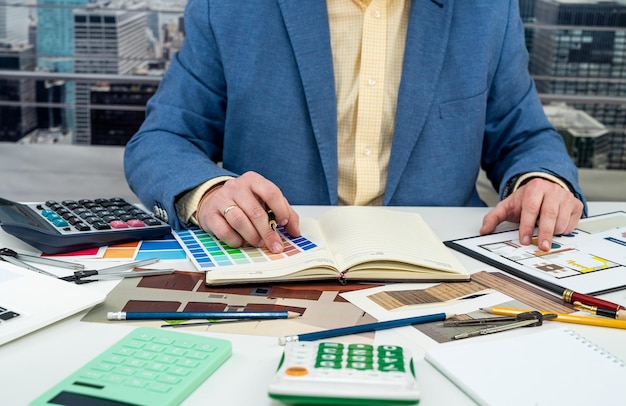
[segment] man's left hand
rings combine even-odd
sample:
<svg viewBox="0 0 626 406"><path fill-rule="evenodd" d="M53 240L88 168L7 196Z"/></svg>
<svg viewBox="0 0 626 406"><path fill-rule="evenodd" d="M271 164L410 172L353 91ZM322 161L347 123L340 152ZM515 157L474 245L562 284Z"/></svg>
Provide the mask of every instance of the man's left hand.
<svg viewBox="0 0 626 406"><path fill-rule="evenodd" d="M535 227L538 226L538 235L537 246L544 251L550 251L553 235L568 234L574 230L580 220L583 209L583 203L575 197L573 193L546 179L540 178L534 178L521 186L512 194L497 204L484 218L480 233L482 235L493 232L500 223L507 221L519 223L519 239L524 246L531 243Z"/></svg>

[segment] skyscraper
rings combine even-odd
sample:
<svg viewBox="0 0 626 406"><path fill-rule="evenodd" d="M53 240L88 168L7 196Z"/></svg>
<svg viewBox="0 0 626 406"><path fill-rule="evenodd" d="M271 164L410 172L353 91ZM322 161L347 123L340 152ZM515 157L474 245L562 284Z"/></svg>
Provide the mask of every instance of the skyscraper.
<svg viewBox="0 0 626 406"><path fill-rule="evenodd" d="M28 44L29 8L24 4L20 4L17 2L3 2L0 5L0 40Z"/></svg>
<svg viewBox="0 0 626 406"><path fill-rule="evenodd" d="M51 72L70 73L74 71L74 43L73 8L86 6L89 0L37 0L37 27L36 32L37 66L39 70ZM69 106L74 105L75 99L74 95L75 89L75 82L55 81L50 91L55 94L57 99L62 101ZM64 108L62 116L62 127L71 133L75 132L74 113L74 108ZM42 102L49 102L50 95L42 95Z"/></svg>
<svg viewBox="0 0 626 406"><path fill-rule="evenodd" d="M530 64L530 70L535 79L539 93L604 97L626 97L626 0L603 1L599 0L537 0L535 10L536 22ZM575 108L583 110L608 128L611 132L610 152L607 165L608 169L626 169L626 137L624 131L626 124L626 105L615 103L588 103L580 102L572 104Z"/></svg>
<svg viewBox="0 0 626 406"><path fill-rule="evenodd" d="M36 128L37 120L35 109L33 105L35 98L35 82L31 79L0 79L0 141L18 141ZM33 45L23 43L5 42L0 44L0 70L31 71L35 69L35 54Z"/></svg>
<svg viewBox="0 0 626 406"><path fill-rule="evenodd" d="M130 74L135 69L146 63L148 58L147 27L147 15L145 11L146 2L118 0L104 3L91 4L86 9L76 9L74 13L75 73L117 74L121 75ZM79 83L76 87L76 124L75 143L80 144L91 144L90 96L91 89L96 83Z"/></svg>

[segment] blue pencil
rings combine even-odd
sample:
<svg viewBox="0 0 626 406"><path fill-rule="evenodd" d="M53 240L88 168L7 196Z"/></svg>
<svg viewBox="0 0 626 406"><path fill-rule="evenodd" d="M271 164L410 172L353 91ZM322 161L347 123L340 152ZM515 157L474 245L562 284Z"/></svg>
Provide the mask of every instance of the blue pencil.
<svg viewBox="0 0 626 406"><path fill-rule="evenodd" d="M282 337L279 338L279 344L284 346L287 342L296 341L309 341L320 340L340 336L367 332L425 323L438 321L442 321L455 315L452 314L438 313L435 314L385 321L339 328L316 332Z"/></svg>
<svg viewBox="0 0 626 406"><path fill-rule="evenodd" d="M122 311L118 312L107 312L107 320L177 320L200 319L285 319L299 316L299 313L286 311L264 311L248 312L244 311L240 312L125 312Z"/></svg>

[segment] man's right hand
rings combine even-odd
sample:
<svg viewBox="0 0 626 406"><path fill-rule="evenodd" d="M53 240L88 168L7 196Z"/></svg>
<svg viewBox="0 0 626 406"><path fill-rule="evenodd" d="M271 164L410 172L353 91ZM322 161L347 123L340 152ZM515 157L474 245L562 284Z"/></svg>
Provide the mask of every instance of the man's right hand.
<svg viewBox="0 0 626 406"><path fill-rule="evenodd" d="M218 238L232 247L239 247L246 243L256 247L267 247L272 253L280 253L284 249L280 235L270 227L268 216L268 210L272 210L279 225L283 226L288 234L295 237L300 236L299 221L299 216L276 185L256 172L247 172L239 177L227 181L221 186L211 190L201 201L196 214L200 227L205 230L210 231Z"/></svg>

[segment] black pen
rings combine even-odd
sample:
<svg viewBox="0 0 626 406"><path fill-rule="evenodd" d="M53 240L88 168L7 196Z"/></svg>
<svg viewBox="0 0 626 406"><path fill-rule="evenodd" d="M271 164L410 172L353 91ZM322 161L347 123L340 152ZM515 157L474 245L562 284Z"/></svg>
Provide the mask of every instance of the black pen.
<svg viewBox="0 0 626 406"><path fill-rule="evenodd" d="M593 314L619 320L626 320L626 314L620 310L605 309L595 306L588 305L580 302L576 300L573 304L576 309L584 311Z"/></svg>
<svg viewBox="0 0 626 406"><path fill-rule="evenodd" d="M268 219L269 225L272 230L275 231L277 230L277 226L276 217L274 213L271 209L267 209Z"/></svg>

